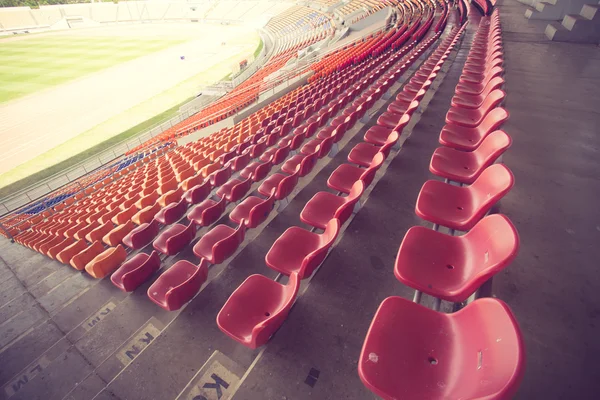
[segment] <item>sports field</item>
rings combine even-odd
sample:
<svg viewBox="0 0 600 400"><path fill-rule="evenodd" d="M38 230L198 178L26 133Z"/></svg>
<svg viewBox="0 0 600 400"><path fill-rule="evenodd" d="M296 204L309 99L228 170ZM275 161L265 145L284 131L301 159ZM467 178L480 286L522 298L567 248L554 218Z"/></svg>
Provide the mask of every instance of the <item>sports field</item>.
<svg viewBox="0 0 600 400"><path fill-rule="evenodd" d="M40 171L46 172L56 164L64 161L136 126L196 95L201 86L215 83L230 74L240 60L250 58L260 43L259 35L249 27L183 23L146 24L106 26L0 39L0 132L3 149L0 161L0 189Z"/></svg>

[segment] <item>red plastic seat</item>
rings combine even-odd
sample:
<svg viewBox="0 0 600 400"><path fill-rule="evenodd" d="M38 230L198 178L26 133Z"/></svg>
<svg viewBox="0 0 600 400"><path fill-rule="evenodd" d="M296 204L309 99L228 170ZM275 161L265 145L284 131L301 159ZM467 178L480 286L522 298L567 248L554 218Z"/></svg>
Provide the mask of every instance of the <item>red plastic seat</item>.
<svg viewBox="0 0 600 400"><path fill-rule="evenodd" d="M266 200L255 196L250 196L245 199L233 209L229 215L229 219L239 225L243 219L245 222L247 228L255 228L266 220L274 206L276 189L273 189L271 194Z"/></svg>
<svg viewBox="0 0 600 400"><path fill-rule="evenodd" d="M131 249L140 249L144 247L150 243L158 234L160 229L159 224L156 220L153 220L149 223L144 223L134 229L125 236L121 242Z"/></svg>
<svg viewBox="0 0 600 400"><path fill-rule="evenodd" d="M153 242L153 248L162 253L168 255L175 255L184 249L195 238L196 232L196 228L193 222L190 222L188 226L181 224L174 224L163 231Z"/></svg>
<svg viewBox="0 0 600 400"><path fill-rule="evenodd" d="M202 260L198 266L184 260L180 260L159 276L155 282L150 286L147 292L148 296L151 300L162 308L168 311L178 310L186 303L190 301L198 292L208 276L208 266L206 260Z"/></svg>
<svg viewBox="0 0 600 400"><path fill-rule="evenodd" d="M318 146L314 153L308 155L302 154L298 154L291 157L282 165L281 170L288 174L293 174L297 169L300 165L299 176L302 177L308 175L312 170L316 164L318 157L320 148Z"/></svg>
<svg viewBox="0 0 600 400"><path fill-rule="evenodd" d="M263 180L267 175L272 168L272 164L270 161L263 163L256 161L251 163L239 173L244 178L251 178L254 182L258 182Z"/></svg>
<svg viewBox="0 0 600 400"><path fill-rule="evenodd" d="M154 219L164 225L169 225L181 219L185 214L187 210L187 205L186 201L182 197L178 202L169 204L163 208L155 215Z"/></svg>
<svg viewBox="0 0 600 400"><path fill-rule="evenodd" d="M362 142L357 144L350 152L347 158L349 162L364 167L369 167L377 153L381 152L386 159L391 149L397 142L399 138L398 132L394 130L391 133L383 146L381 147Z"/></svg>
<svg viewBox="0 0 600 400"><path fill-rule="evenodd" d="M211 199L207 199L201 203L192 208L190 212L188 213L187 218L191 221L200 226L208 226L216 222L225 210L227 202L226 198L222 198L218 202Z"/></svg>
<svg viewBox="0 0 600 400"><path fill-rule="evenodd" d="M203 235L199 241L193 246L193 252L197 257L205 259L212 264L220 264L226 259L232 256L244 239L245 233L245 223L242 218L239 225L236 229L230 227L226 225L218 225Z"/></svg>
<svg viewBox="0 0 600 400"><path fill-rule="evenodd" d="M367 169L360 168L356 166L348 164L342 164L332 173L327 182L328 187L329 187L340 192L348 194L356 181L362 180L365 185L365 188L369 186L373 180L376 173L383 163L385 156L382 152L378 152L373 159L370 165Z"/></svg>
<svg viewBox="0 0 600 400"><path fill-rule="evenodd" d="M124 291L130 292L136 289L155 273L159 269L161 262L159 255L156 251L152 251L151 255L143 253L139 253L134 256L122 264L111 276L111 280L114 285Z"/></svg>
<svg viewBox="0 0 600 400"><path fill-rule="evenodd" d="M340 225L343 225L353 212L353 208L359 200L364 190L364 183L359 179L352 187L348 196L344 197L338 196L328 192L318 192L307 202L300 215L301 221L316 228L325 229L329 221L333 218L339 219Z"/></svg>
<svg viewBox="0 0 600 400"><path fill-rule="evenodd" d="M510 170L502 164L496 164L486 168L471 186L460 187L438 181L428 180L422 187L417 200L416 209L417 215L425 220L457 230L466 231L471 229L491 208L497 202L514 186L514 178Z"/></svg>
<svg viewBox="0 0 600 400"><path fill-rule="evenodd" d="M253 275L247 278L231 295L217 316L217 324L219 329L234 340L250 348L255 349L265 344L284 322L297 296L300 284L297 274L292 273L286 286L260 275Z"/></svg>
<svg viewBox="0 0 600 400"><path fill-rule="evenodd" d="M489 166L510 147L512 140L504 131L498 130L490 134L483 140L478 148L471 152L460 151L447 147L441 147L436 149L432 157L429 169L434 174L453 181L469 184L473 183L485 169Z"/></svg>
<svg viewBox="0 0 600 400"><path fill-rule="evenodd" d="M504 79L500 77L496 77L489 81L484 89L481 94L474 94L456 93L453 97L451 103L452 107L457 107L470 109L474 109L478 108L482 106L484 101L489 94L496 89L500 89L504 83Z"/></svg>
<svg viewBox="0 0 600 400"><path fill-rule="evenodd" d="M395 263L395 275L397 279L408 286L438 298L453 302L463 302L486 281L510 264L517 255L519 247L519 239L516 229L506 216L495 214L481 219L469 232L461 236L452 236L420 226L410 228L402 241Z"/></svg>
<svg viewBox="0 0 600 400"><path fill-rule="evenodd" d="M300 167L298 167L295 173L291 175L285 175L281 173L275 173L268 177L258 188L258 192L264 196L269 196L275 188L275 200L282 200L289 196L298 182Z"/></svg>
<svg viewBox="0 0 600 400"><path fill-rule="evenodd" d="M329 249L333 244L338 234L340 226L340 221L336 219L332 219L326 224L325 231L321 234L313 233L298 227L293 227L289 228L275 241L265 257L266 264L272 269L288 276L293 273L298 273L300 279L304 279L310 276L325 258Z"/></svg>
<svg viewBox="0 0 600 400"><path fill-rule="evenodd" d="M212 187L209 180L206 180L202 183L194 186L188 190L184 193L183 198L187 203L191 205L199 203L206 199L211 192L212 191Z"/></svg>
<svg viewBox="0 0 600 400"><path fill-rule="evenodd" d="M460 399L511 399L516 392L524 374L525 358L524 344L518 324L508 306L500 300L489 298L478 299L457 312L450 314L441 313L400 297L389 297L382 302L374 317L365 339L358 363L358 373L364 385L375 394L385 399L418 399L437 400Z"/></svg>
<svg viewBox="0 0 600 400"><path fill-rule="evenodd" d="M224 197L230 202L236 202L242 199L246 193L250 190L252 183L251 179L248 178L244 179L232 179L230 180L219 188L216 193L218 197Z"/></svg>
<svg viewBox="0 0 600 400"><path fill-rule="evenodd" d="M509 115L505 109L499 107L492 110L483 120L479 125L473 128L469 128L452 124L446 124L442 129L439 140L440 144L460 150L471 151L475 150L481 143L487 135L496 130L508 119Z"/></svg>
<svg viewBox="0 0 600 400"><path fill-rule="evenodd" d="M505 92L499 89L496 89L489 94L485 99L481 107L474 109L467 109L459 107L451 107L446 115L446 123L450 124L454 124L467 127L475 127L480 124L490 111L498 106L502 102L505 97Z"/></svg>

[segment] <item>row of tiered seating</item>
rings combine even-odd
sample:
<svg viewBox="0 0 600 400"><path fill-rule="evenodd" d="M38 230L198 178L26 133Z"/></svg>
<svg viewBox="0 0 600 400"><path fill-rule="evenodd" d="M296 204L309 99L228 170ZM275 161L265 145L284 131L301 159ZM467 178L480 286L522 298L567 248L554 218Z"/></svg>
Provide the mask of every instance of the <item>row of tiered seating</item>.
<svg viewBox="0 0 600 400"><path fill-rule="evenodd" d="M430 180L424 184L417 199L416 212L421 218L434 223L433 230L420 226L409 229L400 246L394 269L396 279L416 290L414 302L400 297L390 297L384 300L377 311L365 339L358 366L359 375L366 387L384 399L407 398L446 399L451 398L512 398L524 373L524 354L522 337L516 320L506 304L494 298L481 298L470 302L459 311L449 314L439 312L441 299L456 303L465 302L485 282L508 265L516 256L519 246L518 233L508 218L502 215L483 216L513 187L513 175L503 164L492 165L510 145L512 139L503 131L497 129L508 116L495 99L504 97L499 81L489 83L502 72L503 59L499 19L496 11L491 18L482 19L474 39L440 137L440 143L446 146L435 149L429 170L447 181ZM421 292L435 297L433 310L420 305ZM453 236L456 230L469 231L461 236ZM440 226L448 228L449 234L439 232Z"/></svg>
<svg viewBox="0 0 600 400"><path fill-rule="evenodd" d="M403 126L398 126L385 143L377 145L363 143L358 145L350 152L349 161L357 165L341 164L331 175L327 183L330 188L338 191L338 195L320 191L306 204L300 215L302 221L314 228L311 232L298 227L290 227L275 241L264 259L269 268L289 277L286 286L271 280L261 275L252 275L236 289L217 316L217 324L222 331L235 340L251 348L255 348L265 344L284 321L297 297L301 280L309 278L324 260L338 235L342 225L348 220L359 202L361 196L372 180L401 134ZM410 54L403 58L412 45L397 53L389 49L378 57L373 65L383 65L375 69L368 79L375 84L357 96L355 102L344 109L341 116L333 119L330 127L322 128L316 136L325 137L347 131L349 125L363 117L365 113L386 91L438 37L436 33ZM443 63L446 58L444 54L456 41L462 30L456 29L450 38L441 43L425 65ZM407 121L418 106L419 99L415 99L415 105L406 115ZM317 229L322 229L323 233L313 233Z"/></svg>

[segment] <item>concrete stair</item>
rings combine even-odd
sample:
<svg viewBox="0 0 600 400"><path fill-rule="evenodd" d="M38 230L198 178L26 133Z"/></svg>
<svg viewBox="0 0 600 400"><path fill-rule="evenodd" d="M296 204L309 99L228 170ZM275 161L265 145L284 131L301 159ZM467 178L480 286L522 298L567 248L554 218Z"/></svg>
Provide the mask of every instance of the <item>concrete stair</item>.
<svg viewBox="0 0 600 400"><path fill-rule="evenodd" d="M544 1L536 0L522 0L522 2L528 1L532 1L531 7L529 7L525 12L525 17L534 20L560 21L566 14L578 14L584 5L589 4L591 0L542 0Z"/></svg>
<svg viewBox="0 0 600 400"><path fill-rule="evenodd" d="M556 22L552 22L546 27L545 34L550 40L567 42L588 43L600 43L600 4L585 4L582 8L579 14L568 14L564 16L562 23Z"/></svg>

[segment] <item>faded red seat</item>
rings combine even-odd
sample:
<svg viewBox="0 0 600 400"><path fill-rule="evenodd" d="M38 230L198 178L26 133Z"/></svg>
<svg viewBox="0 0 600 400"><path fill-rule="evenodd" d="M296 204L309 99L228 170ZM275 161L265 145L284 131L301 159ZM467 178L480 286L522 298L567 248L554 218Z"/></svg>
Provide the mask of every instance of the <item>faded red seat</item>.
<svg viewBox="0 0 600 400"><path fill-rule="evenodd" d="M159 269L161 262L159 255L156 251L152 251L151 255L143 253L138 253L130 259L125 262L112 274L111 279L112 283L123 291L130 292L134 290L147 280Z"/></svg>
<svg viewBox="0 0 600 400"><path fill-rule="evenodd" d="M457 312L451 314L441 313L400 297L389 297L382 302L376 313L366 336L358 363L358 373L364 385L375 394L385 399L419 399L436 400L459 399L511 399L516 392L524 374L525 354L522 336L518 324L508 306L500 300L489 298L478 299Z"/></svg>
<svg viewBox="0 0 600 400"><path fill-rule="evenodd" d="M162 232L153 242L153 248L162 253L168 255L174 255L178 253L188 246L195 237L196 233L196 228L193 222L190 222L188 226L181 224L173 224Z"/></svg>
<svg viewBox="0 0 600 400"><path fill-rule="evenodd" d="M233 172L239 171L246 167L249 163L251 158L250 157L249 151L245 151L240 155L236 157L235 157L228 163Z"/></svg>
<svg viewBox="0 0 600 400"><path fill-rule="evenodd" d="M206 180L202 183L194 186L186 191L183 196L183 198L189 205L197 204L206 199L212 191L212 187L209 180Z"/></svg>
<svg viewBox="0 0 600 400"><path fill-rule="evenodd" d="M244 220L242 219L238 227L235 229L223 224L216 226L208 232L203 235L193 248L194 253L197 257L206 259L210 264L220 264L226 259L232 256L244 239L246 229Z"/></svg>
<svg viewBox="0 0 600 400"><path fill-rule="evenodd" d="M200 226L208 226L217 221L225 210L228 201L224 198L221 198L218 202L211 199L207 199L202 202L191 209L187 216L188 220L189 220Z"/></svg>
<svg viewBox="0 0 600 400"><path fill-rule="evenodd" d="M469 128L452 124L446 124L442 129L439 140L440 144L460 150L471 151L475 150L481 143L487 135L496 130L508 119L509 115L507 111L503 108L498 107L492 110L483 120L479 125L473 128Z"/></svg>
<svg viewBox="0 0 600 400"><path fill-rule="evenodd" d="M497 67L492 70L492 72L486 75L481 82L476 83L470 82L459 82L455 89L455 93L461 93L474 95L481 94L485 89L490 80L496 77L501 75L503 71L501 67Z"/></svg>
<svg viewBox="0 0 600 400"><path fill-rule="evenodd" d="M482 172L510 147L512 140L504 131L498 130L490 134L483 140L478 148L471 152L460 151L447 147L440 147L435 150L432 157L429 168L432 173L441 177L454 181L469 184L473 183Z"/></svg>
<svg viewBox="0 0 600 400"><path fill-rule="evenodd" d="M252 184L252 180L248 178L244 179L234 179L236 178L230 180L220 187L216 192L217 196L226 198L230 202L236 202L242 199L246 193L250 190Z"/></svg>
<svg viewBox="0 0 600 400"><path fill-rule="evenodd" d="M164 225L169 225L181 219L185 214L187 210L187 204L185 199L181 198L177 203L171 203L164 207L155 215L154 219Z"/></svg>
<svg viewBox="0 0 600 400"><path fill-rule="evenodd" d="M350 152L347 158L349 162L364 167L369 167L377 153L380 152L387 158L392 148L397 142L399 138L398 132L394 130L390 134L384 145L380 147L363 142L357 144Z"/></svg>
<svg viewBox="0 0 600 400"><path fill-rule="evenodd" d="M418 196L416 207L416 214L425 220L457 230L466 231L472 228L491 208L497 202L514 186L514 178L510 170L502 164L496 164L486 168L471 186L458 187L447 183L432 180L425 182Z"/></svg>
<svg viewBox="0 0 600 400"><path fill-rule="evenodd" d="M102 241L109 246L113 247L117 245L122 242L123 238L137 226L130 220L125 223L114 228L103 236Z"/></svg>
<svg viewBox="0 0 600 400"><path fill-rule="evenodd" d="M347 164L342 164L336 168L330 176L327 182L328 187L343 193L349 193L354 183L359 180L363 181L365 188L369 186L373 180L376 173L383 163L385 156L382 152L378 152L367 169L363 169L353 165Z"/></svg>
<svg viewBox="0 0 600 400"><path fill-rule="evenodd" d="M275 190L275 200L282 200L289 196L298 182L300 167L298 167L295 173L291 175L287 175L280 173L271 174L258 188L258 192L264 196L270 196L273 190Z"/></svg>
<svg viewBox="0 0 600 400"><path fill-rule="evenodd" d="M320 149L321 148L317 147L314 153L306 155L304 154L298 154L291 157L282 165L281 170L286 173L292 175L300 166L299 172L299 176L303 177L310 173L316 164L318 157Z"/></svg>
<svg viewBox="0 0 600 400"><path fill-rule="evenodd" d="M116 270L127 258L127 254L124 248L120 244L115 247L110 247L94 257L94 258L85 265L86 272L91 276L97 279L101 279Z"/></svg>
<svg viewBox="0 0 600 400"><path fill-rule="evenodd" d="M266 255L265 260L266 264L274 270L288 276L293 273L298 273L300 279L304 279L312 275L313 271L318 267L325 258L329 249L333 244L338 234L340 226L339 220L335 219L331 219L327 224L325 231L321 234L313 233L298 227L292 227L287 229L274 243Z"/></svg>
<svg viewBox="0 0 600 400"><path fill-rule="evenodd" d="M57 244L52 247L49 248L46 254L51 258L56 260L57 258L58 253L59 253L74 243L74 239L70 238L66 238L62 237L62 240Z"/></svg>
<svg viewBox="0 0 600 400"><path fill-rule="evenodd" d="M149 223L144 223L134 229L125 236L121 242L131 249L140 249L144 247L150 243L158 234L160 229L158 221L153 220Z"/></svg>
<svg viewBox="0 0 600 400"><path fill-rule="evenodd" d="M245 199L233 209L229 215L230 220L238 224L244 221L247 228L255 228L266 220L274 206L276 189L273 189L271 195L266 199L254 196L250 196Z"/></svg>
<svg viewBox="0 0 600 400"><path fill-rule="evenodd" d="M263 163L256 161L251 163L239 173L244 178L251 178L254 182L258 182L263 180L267 175L272 168L272 164L270 161Z"/></svg>
<svg viewBox="0 0 600 400"><path fill-rule="evenodd" d="M395 262L395 275L397 279L408 286L438 298L453 302L463 302L486 281L510 264L517 255L519 247L519 239L516 229L506 216L496 214L482 218L469 232L461 236L452 236L420 226L410 228L403 239Z"/></svg>
<svg viewBox="0 0 600 400"><path fill-rule="evenodd" d="M297 296L300 285L300 281L296 273L292 273L286 286L260 275L251 275L233 292L217 316L217 324L219 329L234 340L250 348L255 349L265 344L284 322Z"/></svg>
<svg viewBox="0 0 600 400"><path fill-rule="evenodd" d="M456 93L453 97L451 103L452 107L457 107L471 109L476 109L482 106L485 99L492 91L496 89L500 89L504 83L504 79L500 77L496 77L489 81L484 89L481 94L474 94Z"/></svg>
<svg viewBox="0 0 600 400"><path fill-rule="evenodd" d="M178 310L186 303L190 301L198 292L208 276L208 264L206 260L202 260L198 266L184 260L180 260L160 275L147 291L148 296L151 300L162 308L168 311Z"/></svg>
<svg viewBox="0 0 600 400"><path fill-rule="evenodd" d="M260 161L266 162L270 162L274 165L278 165L286 159L290 152L290 145L281 148L275 147L266 150L260 157Z"/></svg>
<svg viewBox="0 0 600 400"><path fill-rule="evenodd" d="M480 124L487 115L502 102L505 97L505 92L499 89L496 89L489 94L485 99L481 107L474 109L467 109L459 107L451 107L446 115L446 123L450 124L454 124L467 127L475 127Z"/></svg>
<svg viewBox="0 0 600 400"><path fill-rule="evenodd" d="M338 196L328 192L318 192L308 201L301 212L300 217L301 221L316 228L325 229L329 221L334 218L339 220L340 225L343 225L352 213L354 208L364 191L364 183L359 179L352 187L348 196L344 197Z"/></svg>
<svg viewBox="0 0 600 400"><path fill-rule="evenodd" d="M138 225L142 225L146 223L149 223L154 220L155 215L161 210L161 206L158 202L153 205L148 206L142 209L131 218L132 221Z"/></svg>
<svg viewBox="0 0 600 400"><path fill-rule="evenodd" d="M210 174L209 178L210 184L214 187L218 187L225 183L231 176L232 173L230 168L226 167L223 167Z"/></svg>

